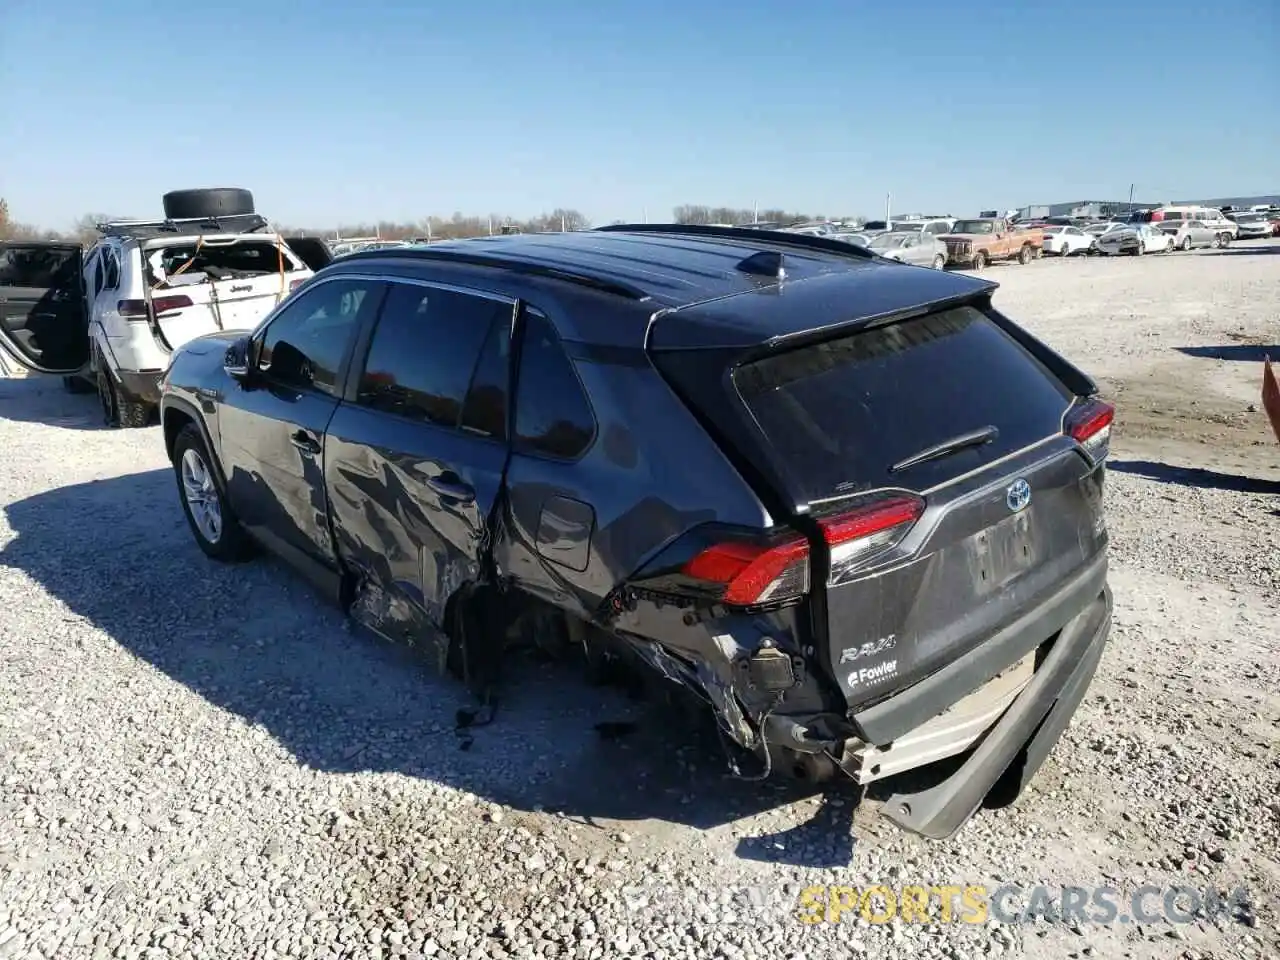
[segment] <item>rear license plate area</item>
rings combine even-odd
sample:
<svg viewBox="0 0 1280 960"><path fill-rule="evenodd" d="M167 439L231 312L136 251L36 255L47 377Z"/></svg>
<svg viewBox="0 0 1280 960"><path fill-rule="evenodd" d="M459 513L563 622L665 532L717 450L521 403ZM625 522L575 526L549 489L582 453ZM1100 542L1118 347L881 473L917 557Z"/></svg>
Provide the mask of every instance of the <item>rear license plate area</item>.
<svg viewBox="0 0 1280 960"><path fill-rule="evenodd" d="M1036 560L1030 512L1023 512L1009 517L972 536L969 541L974 586L979 595L985 595L1003 588L1034 566Z"/></svg>

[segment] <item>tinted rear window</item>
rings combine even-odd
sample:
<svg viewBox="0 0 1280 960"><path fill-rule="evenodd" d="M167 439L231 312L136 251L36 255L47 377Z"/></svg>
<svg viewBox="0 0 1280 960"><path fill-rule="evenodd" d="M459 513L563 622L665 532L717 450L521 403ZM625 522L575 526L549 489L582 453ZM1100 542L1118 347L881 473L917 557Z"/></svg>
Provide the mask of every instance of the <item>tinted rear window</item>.
<svg viewBox="0 0 1280 960"><path fill-rule="evenodd" d="M861 332L742 366L733 376L739 393L761 427L774 454L808 500L888 485L924 490L1058 432L1071 393L977 308L963 307ZM891 467L936 444L993 425L999 433L990 443L893 472Z"/></svg>

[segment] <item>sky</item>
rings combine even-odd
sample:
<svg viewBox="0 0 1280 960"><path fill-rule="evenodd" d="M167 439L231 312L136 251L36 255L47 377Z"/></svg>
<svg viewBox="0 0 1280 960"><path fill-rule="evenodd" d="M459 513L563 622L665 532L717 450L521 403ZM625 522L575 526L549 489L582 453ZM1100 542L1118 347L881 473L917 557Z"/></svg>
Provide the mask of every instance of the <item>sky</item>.
<svg viewBox="0 0 1280 960"><path fill-rule="evenodd" d="M888 192L894 211L975 215L979 209L1090 199L1153 201L1280 192L1280 2L1273 0L1072 0L1068 3L934 0L604 0L308 0L290 5L241 0L185 4L135 0L0 0L0 190L15 219L63 230L84 213L159 216L161 193L186 186L244 186L254 191L259 212L282 224L315 227L462 213L528 217L560 206L579 209L594 222L668 219L678 203L772 207L824 215L880 215Z"/></svg>

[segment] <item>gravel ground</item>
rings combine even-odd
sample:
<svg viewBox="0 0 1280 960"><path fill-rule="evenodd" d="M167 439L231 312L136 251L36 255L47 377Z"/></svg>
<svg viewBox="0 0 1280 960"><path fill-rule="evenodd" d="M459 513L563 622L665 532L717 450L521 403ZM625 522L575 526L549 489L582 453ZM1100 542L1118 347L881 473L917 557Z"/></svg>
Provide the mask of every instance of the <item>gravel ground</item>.
<svg viewBox="0 0 1280 960"><path fill-rule="evenodd" d="M491 724L458 736L454 713L468 703L456 685L435 678L409 654L355 633L302 582L269 560L230 569L205 561L185 529L157 430L98 430L93 399L68 395L52 380L0 381L0 957L277 957L973 957L1228 958L1280 956L1280 748L1280 662L1275 649L1280 577L1280 452L1257 409L1262 352L1279 354L1280 242L1216 252L992 267L1000 305L1098 377L1121 408L1108 496L1116 611L1112 645L1076 719L1026 794L1008 809L981 812L954 840L934 844L896 831L846 790L808 797L789 787L726 780L715 750L663 726L618 692L588 686L572 667L528 663ZM1184 923L868 923L854 913L842 923L800 924L797 893L807 886L1044 884L1048 886L1247 888L1250 906ZM606 743L592 725L600 720L641 720L635 735Z"/></svg>

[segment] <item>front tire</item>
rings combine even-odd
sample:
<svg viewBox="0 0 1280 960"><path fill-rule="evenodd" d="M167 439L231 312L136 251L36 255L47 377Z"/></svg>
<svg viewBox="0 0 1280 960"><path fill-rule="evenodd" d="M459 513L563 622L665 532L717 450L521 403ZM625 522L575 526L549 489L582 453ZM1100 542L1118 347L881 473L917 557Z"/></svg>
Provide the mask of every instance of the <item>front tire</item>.
<svg viewBox="0 0 1280 960"><path fill-rule="evenodd" d="M1180 244L1179 249L1184 252L1189 252L1192 248L1192 242L1189 235L1184 237Z"/></svg>
<svg viewBox="0 0 1280 960"><path fill-rule="evenodd" d="M1032 259L1032 248L1028 245L1023 245L1018 254L1018 261L1020 265L1026 265L1030 263ZM1066 256L1066 247L1062 256Z"/></svg>
<svg viewBox="0 0 1280 960"><path fill-rule="evenodd" d="M252 556L252 543L230 507L199 428L190 422L180 430L174 442L172 457L179 496L183 511L197 544L206 555L221 562L240 562Z"/></svg>
<svg viewBox="0 0 1280 960"><path fill-rule="evenodd" d="M936 270L944 270L946 261L943 255L939 254L934 257L932 267Z"/></svg>
<svg viewBox="0 0 1280 960"><path fill-rule="evenodd" d="M975 271L981 271L987 266L987 258L985 252L979 251L973 255L971 269Z"/></svg>

